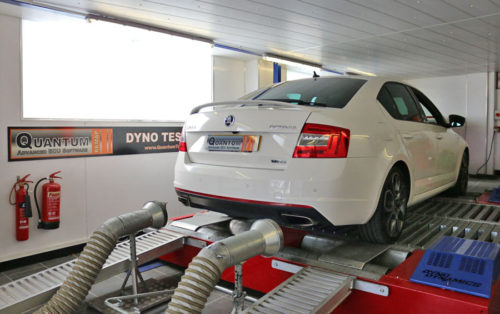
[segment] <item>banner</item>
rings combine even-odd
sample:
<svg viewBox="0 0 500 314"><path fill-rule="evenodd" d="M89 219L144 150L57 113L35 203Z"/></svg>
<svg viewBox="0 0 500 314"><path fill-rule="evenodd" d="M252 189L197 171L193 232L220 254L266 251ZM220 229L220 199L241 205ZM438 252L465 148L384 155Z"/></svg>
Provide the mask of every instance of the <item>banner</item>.
<svg viewBox="0 0 500 314"><path fill-rule="evenodd" d="M8 161L56 158L84 157L118 155L177 152L182 128L177 127L53 127L8 127Z"/></svg>

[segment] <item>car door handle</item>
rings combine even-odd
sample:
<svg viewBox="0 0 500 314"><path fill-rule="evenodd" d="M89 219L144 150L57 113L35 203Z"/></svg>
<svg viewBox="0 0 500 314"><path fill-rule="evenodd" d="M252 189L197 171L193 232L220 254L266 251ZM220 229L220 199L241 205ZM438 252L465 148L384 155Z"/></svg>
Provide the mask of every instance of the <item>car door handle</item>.
<svg viewBox="0 0 500 314"><path fill-rule="evenodd" d="M404 134L402 135L404 139L412 139L413 137L413 135L409 134Z"/></svg>
<svg viewBox="0 0 500 314"><path fill-rule="evenodd" d="M437 134L436 139L440 140L444 137L442 135L438 135Z"/></svg>

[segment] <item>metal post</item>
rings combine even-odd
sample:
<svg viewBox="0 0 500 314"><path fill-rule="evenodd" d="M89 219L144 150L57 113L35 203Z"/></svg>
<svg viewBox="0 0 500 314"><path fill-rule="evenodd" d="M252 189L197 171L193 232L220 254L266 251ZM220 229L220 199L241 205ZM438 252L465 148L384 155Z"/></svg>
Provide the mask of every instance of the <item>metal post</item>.
<svg viewBox="0 0 500 314"><path fill-rule="evenodd" d="M130 240L130 262L131 262L130 266L132 278L132 292L135 297L134 298L134 304L138 306L138 297L137 299L138 289L137 261L136 254L136 243L135 234L132 234L129 236Z"/></svg>
<svg viewBox="0 0 500 314"><path fill-rule="evenodd" d="M244 308L244 302L246 295L247 294L243 291L242 274L242 263L241 263L234 265L235 273L235 287L233 293L233 308L231 314L237 314L242 312Z"/></svg>

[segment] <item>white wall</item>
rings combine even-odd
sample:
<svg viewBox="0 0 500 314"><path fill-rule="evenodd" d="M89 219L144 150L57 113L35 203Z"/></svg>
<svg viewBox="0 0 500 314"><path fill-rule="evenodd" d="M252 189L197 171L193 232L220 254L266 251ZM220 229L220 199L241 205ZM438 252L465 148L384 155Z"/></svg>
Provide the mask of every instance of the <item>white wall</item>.
<svg viewBox="0 0 500 314"><path fill-rule="evenodd" d="M148 200L161 200L168 201L168 211L171 218L188 212L183 205L178 202L173 187L173 168L177 153L169 153L81 158L27 161L7 162L7 126L128 126L151 126L151 124L103 123L88 123L69 121L64 122L27 120L21 119L21 74L20 45L21 23L19 18L0 15L0 156L0 206L3 217L0 221L0 262L63 247L85 242L89 234L107 218L138 209ZM36 212L30 222L30 239L22 242L15 241L15 210L8 202L8 194L18 175L22 176L29 173L34 181L58 170L62 170L61 227L55 230L37 230L36 225ZM163 126L177 126L181 124L155 124ZM35 185L31 185L31 192Z"/></svg>
<svg viewBox="0 0 500 314"><path fill-rule="evenodd" d="M475 174L478 169L486 160L486 150L489 142L487 137L491 136L491 129L488 125L489 114L490 110L488 107L488 73L476 73L465 75L407 80L409 84L417 88L427 95L446 117L450 114L458 114L466 117L466 124L464 128L455 129L466 139L469 146L470 154L470 160L469 173ZM489 174L493 173L491 168Z"/></svg>
<svg viewBox="0 0 500 314"><path fill-rule="evenodd" d="M259 71L258 60L256 59L252 60L246 61L245 66L246 71L245 72L245 94L249 93L258 89L259 87Z"/></svg>
<svg viewBox="0 0 500 314"><path fill-rule="evenodd" d="M245 85L246 87L246 62L244 61L226 57L214 56L213 61L213 89L214 101L228 101L236 99L246 94Z"/></svg>
<svg viewBox="0 0 500 314"><path fill-rule="evenodd" d="M274 69L273 62L267 61L259 58L258 63L258 71L259 75L258 80L258 86L259 88L263 88L269 86L273 84L274 75Z"/></svg>

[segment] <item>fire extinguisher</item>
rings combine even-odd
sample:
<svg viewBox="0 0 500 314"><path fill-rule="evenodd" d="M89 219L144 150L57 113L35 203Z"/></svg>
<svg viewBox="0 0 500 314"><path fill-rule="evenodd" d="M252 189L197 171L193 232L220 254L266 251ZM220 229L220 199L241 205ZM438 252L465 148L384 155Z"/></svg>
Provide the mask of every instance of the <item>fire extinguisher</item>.
<svg viewBox="0 0 500 314"><path fill-rule="evenodd" d="M29 194L29 187L28 183L34 183L26 179L31 175L29 174L22 178L17 180L15 184L13 185L9 199L9 202L16 207L16 239L19 241L26 241L29 237L29 220L28 218L32 217L31 202ZM11 202L12 195L15 190L15 202Z"/></svg>
<svg viewBox="0 0 500 314"><path fill-rule="evenodd" d="M57 175L62 171L58 171L53 173L47 178L42 178L36 183L34 192L35 198L35 202L37 209L39 219L38 224L38 229L55 229L59 228L60 222L60 209L61 189L61 185L55 182L54 183L54 179L63 179ZM42 186L42 209L40 212L40 209L37 197L37 189L39 184L45 180L50 180Z"/></svg>

